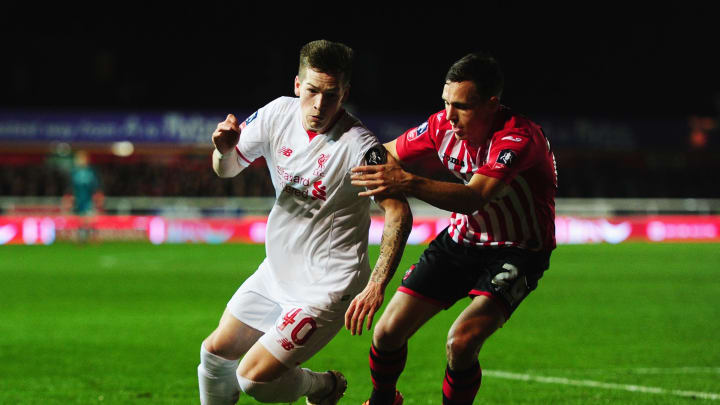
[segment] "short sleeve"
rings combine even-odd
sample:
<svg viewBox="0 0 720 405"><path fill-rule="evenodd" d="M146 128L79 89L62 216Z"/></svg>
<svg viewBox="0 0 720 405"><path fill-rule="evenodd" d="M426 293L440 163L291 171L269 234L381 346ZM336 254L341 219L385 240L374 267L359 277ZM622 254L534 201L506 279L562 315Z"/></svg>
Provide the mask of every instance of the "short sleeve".
<svg viewBox="0 0 720 405"><path fill-rule="evenodd" d="M379 143L369 148L364 154L363 165L381 165L387 163L387 152L383 145L380 145Z"/></svg>
<svg viewBox="0 0 720 405"><path fill-rule="evenodd" d="M433 134L437 131L435 123L437 121L433 115L428 120L417 126L408 130L396 139L396 151L401 161L410 161L425 156L436 153L436 146Z"/></svg>
<svg viewBox="0 0 720 405"><path fill-rule="evenodd" d="M356 155L354 165L359 166L377 164L383 164L381 163L373 163L382 159L386 159L386 151L383 145L379 141L374 134L366 130L359 138L359 141L356 145L355 151Z"/></svg>
<svg viewBox="0 0 720 405"><path fill-rule="evenodd" d="M236 150L240 157L239 162L244 166L248 166L256 159L266 154L266 150L269 143L269 137L272 131L273 124L272 120L282 102L282 98L279 98L258 110L249 116L245 121L240 124L241 134Z"/></svg>
<svg viewBox="0 0 720 405"><path fill-rule="evenodd" d="M495 135L490 149L486 163L477 170L476 173L500 179L506 183L510 183L519 173L531 167L537 163L538 150L538 146L534 139L524 132L504 131Z"/></svg>
<svg viewBox="0 0 720 405"><path fill-rule="evenodd" d="M364 166L367 165L379 165L387 163L387 151L385 148L374 135L368 133L364 139L360 146L360 165ZM376 203L377 203L375 196L370 196L371 200ZM369 190L365 187L363 187L364 190Z"/></svg>

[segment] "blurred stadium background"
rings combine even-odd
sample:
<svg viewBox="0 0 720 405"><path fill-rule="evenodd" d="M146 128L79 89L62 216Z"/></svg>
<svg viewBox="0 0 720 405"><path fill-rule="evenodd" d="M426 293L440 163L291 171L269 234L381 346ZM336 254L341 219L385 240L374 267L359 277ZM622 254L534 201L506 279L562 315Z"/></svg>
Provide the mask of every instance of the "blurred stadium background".
<svg viewBox="0 0 720 405"><path fill-rule="evenodd" d="M573 18L564 18L545 8L490 3L465 9L482 20L482 34L472 25L452 21L452 34L427 25L425 12L392 6L343 15L317 11L312 21L323 29L289 36L277 34L303 20L290 14L275 15L270 24L258 17L270 11L262 6L209 5L191 12L154 8L117 10L116 18L73 18L67 8L48 9L29 30L16 4L4 16L4 62L0 68L0 237L3 243L46 243L71 237L79 221L62 221L57 216L70 214L71 176L73 157L79 150L87 153L104 199L98 199L96 228L122 229L125 236L142 239L135 228L142 228L149 239L151 220L120 223L103 215L195 220L177 225L155 221L158 241L252 240L246 222L224 230L208 219L264 215L271 206L273 192L261 161L239 178L227 181L215 178L209 167L210 132L228 112L244 118L276 96L290 95L300 45L319 36L347 42L358 52L349 107L384 141L390 140L441 108L440 95L444 74L452 62L471 50L487 49L498 57L507 75L504 103L539 122L545 129L555 150L559 168L558 227L561 242L615 242L628 239L715 240L719 238L720 189L713 174L720 172L720 64L711 51L718 35L712 26L712 6L702 3L653 10L652 15L631 11L564 9ZM437 212L417 204L418 217L436 216ZM221 24L223 15L237 16L237 22ZM349 26L365 27L372 20L373 29L348 30ZM637 219L651 214L655 220Z"/></svg>
<svg viewBox="0 0 720 405"><path fill-rule="evenodd" d="M211 132L228 112L244 118L277 96L290 95L300 45L321 37L345 42L356 50L357 61L348 108L385 142L442 108L440 97L444 74L452 62L471 50L488 49L499 59L507 77L504 103L543 125L558 160L557 236L560 246L554 256L556 289L580 274L588 276L559 295L577 312L548 314L586 326L594 308L583 308L583 297L600 297L603 293L579 287L597 283L632 297L648 293L642 304L653 302L657 311L622 314L639 301L619 298L588 335L612 334L637 351L593 358L586 335L574 337L569 326L559 335L531 339L538 349L556 354L531 364L539 369L558 362L557 350L580 351L603 367L696 369L707 379L680 383L683 392L708 391L693 398L717 400L720 351L706 347L719 337L717 311L720 226L720 62L715 58L719 38L714 9L709 3L685 4L639 13L618 12L605 4L557 12L496 3L473 6L474 24L465 23L453 12L443 11L447 24L435 24L428 9L409 10L398 6L339 15L328 12L267 17L271 11L260 6L207 5L189 10L125 10L83 18L58 5L30 21L26 11L13 3L4 15L0 77L0 245L0 262L5 291L5 343L0 342L2 403L20 403L30 391L40 403L140 402L193 403L195 345L209 331L234 288L262 258L262 250L244 245L264 242L264 217L272 206L274 193L262 160L234 179L216 179L210 166ZM47 380L13 380L13 365L24 363L21 354L28 344L38 347L57 365L78 354L56 349L79 342L76 332L94 336L95 355L104 356L110 342L120 351L105 363L90 363L90 369L103 370L125 355L124 368L147 360L122 349L144 339L119 333L100 320L127 310L121 324L146 336L154 334L153 307L173 315L168 339L178 339L184 371L173 370L173 382L141 379L155 373L149 367L130 380L71 381L47 388ZM659 403L620 397L528 388L535 399L523 398L512 385L501 386L511 398L497 396L497 403L584 403L590 398L619 403ZM415 222L411 243L423 245L446 223L446 213L412 200ZM77 215L73 210L73 177L85 158L96 180L85 182L93 215ZM538 327L529 315L505 332L511 342L521 342ZM671 387L678 381L622 376L606 382ZM42 343L35 333L49 333L49 318L59 318L68 331ZM167 279L178 297L143 306L150 293L165 292ZM110 295L130 307L114 308L99 290L110 282L123 287ZM56 312L38 306L45 317L28 317L42 291ZM528 359L505 358L505 351L488 349L521 372ZM97 305L103 310L81 319L67 315L63 308L82 311ZM690 321L670 310L669 323L659 314L683 305L695 316ZM425 337L441 350L429 362L442 369L442 337ZM672 323L649 337L626 329L636 322L644 330ZM203 271L218 282L200 292L208 279L193 274L209 262L217 265ZM672 282L682 274L690 292L679 296ZM623 353L614 342L591 342L609 353ZM533 304L558 305L550 290ZM382 224L377 218L371 228L371 240L378 243ZM640 357L644 340L661 351ZM364 400L365 389L351 387L350 399ZM294 35L286 33L315 24L319 29ZM654 270L672 261L672 267L655 279ZM45 365L47 376L64 376L63 371ZM365 379L362 358L352 376ZM145 348L172 357L168 346ZM582 358L556 367L585 367ZM247 261L239 274L233 252ZM52 284L79 301L53 293ZM401 266L409 266L420 250L414 250ZM339 345L322 359L344 351ZM194 244L181 249L158 245ZM434 380L417 384L427 391ZM639 277L626 283L627 271ZM90 242L77 249L69 242ZM601 378L589 371L581 378ZM673 334L687 325L685 336ZM364 353L366 340L356 350Z"/></svg>

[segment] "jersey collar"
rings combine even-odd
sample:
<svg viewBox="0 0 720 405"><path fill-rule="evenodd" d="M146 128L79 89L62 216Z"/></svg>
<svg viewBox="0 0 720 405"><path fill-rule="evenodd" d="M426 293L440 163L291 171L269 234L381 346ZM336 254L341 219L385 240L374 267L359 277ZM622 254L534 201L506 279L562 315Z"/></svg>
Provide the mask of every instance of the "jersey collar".
<svg viewBox="0 0 720 405"><path fill-rule="evenodd" d="M310 130L306 130L307 133L309 138L309 142L313 140L314 137L318 135L318 133Z"/></svg>

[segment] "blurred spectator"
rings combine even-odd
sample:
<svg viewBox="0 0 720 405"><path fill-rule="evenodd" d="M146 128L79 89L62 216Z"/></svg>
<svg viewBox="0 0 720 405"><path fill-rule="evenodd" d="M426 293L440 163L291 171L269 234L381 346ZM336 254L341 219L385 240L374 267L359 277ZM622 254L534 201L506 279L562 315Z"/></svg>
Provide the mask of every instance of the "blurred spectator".
<svg viewBox="0 0 720 405"><path fill-rule="evenodd" d="M63 199L63 205L67 207L71 206L74 214L82 217L81 224L78 230L77 240L84 243L88 241L92 237L94 228L93 225L95 215L102 211L104 196L101 190L101 184L95 171L89 164L89 157L86 151L76 151L74 158L74 163L70 173L70 189L71 193L66 193Z"/></svg>
<svg viewBox="0 0 720 405"><path fill-rule="evenodd" d="M593 151L563 148L555 151L559 164L559 186L558 197L585 198L720 198L720 188L714 186L712 173L720 172L720 157L715 150L699 149L684 151L667 150ZM212 171L208 154L201 152L185 152L172 155L161 155L145 151L125 159L108 154L93 153L92 164L98 179L102 179L102 192L109 197L272 197L274 192L265 162L261 160L255 162L247 169L245 175L229 179L218 179ZM66 192L70 194L71 176L55 164L51 164L40 155L14 156L0 154L0 196L59 196Z"/></svg>
<svg viewBox="0 0 720 405"><path fill-rule="evenodd" d="M102 210L102 206L103 195L100 185L100 181L93 168L89 166L89 158L87 152L83 151L79 151L75 153L73 166L70 175L71 184L69 189L65 196L72 208L72 212L77 215L89 215Z"/></svg>

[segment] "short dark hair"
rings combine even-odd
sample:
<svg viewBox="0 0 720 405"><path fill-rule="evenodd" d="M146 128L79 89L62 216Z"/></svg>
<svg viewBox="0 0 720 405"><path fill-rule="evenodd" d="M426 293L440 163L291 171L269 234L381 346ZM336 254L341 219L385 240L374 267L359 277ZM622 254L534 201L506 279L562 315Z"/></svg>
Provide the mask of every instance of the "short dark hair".
<svg viewBox="0 0 720 405"><path fill-rule="evenodd" d="M492 56L483 52L475 52L466 55L452 65L446 75L446 82L453 82L472 81L475 85L479 97L484 100L494 96L500 98L502 94L504 83L504 76L496 59Z"/></svg>
<svg viewBox="0 0 720 405"><path fill-rule="evenodd" d="M345 86L349 84L352 73L352 68L354 56L354 51L346 45L338 42L334 42L326 40L317 40L308 43L301 48L300 55L298 76L302 79L306 68L310 68L324 73L341 75L341 83Z"/></svg>

